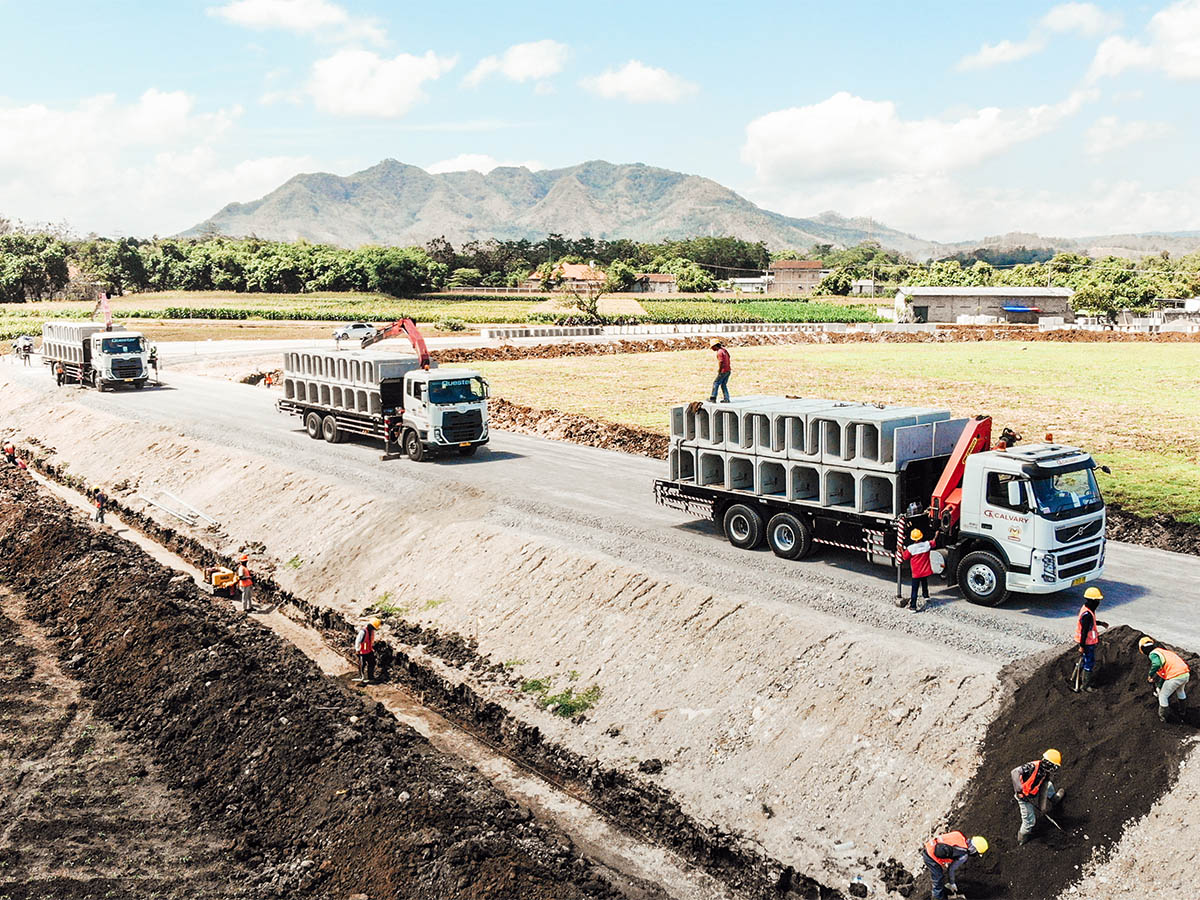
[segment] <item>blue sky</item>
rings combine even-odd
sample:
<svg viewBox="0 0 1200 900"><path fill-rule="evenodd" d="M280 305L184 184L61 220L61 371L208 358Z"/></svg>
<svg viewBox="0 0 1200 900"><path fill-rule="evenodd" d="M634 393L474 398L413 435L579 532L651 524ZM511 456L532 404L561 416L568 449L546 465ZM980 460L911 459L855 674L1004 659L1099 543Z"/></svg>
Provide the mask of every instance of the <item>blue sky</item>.
<svg viewBox="0 0 1200 900"><path fill-rule="evenodd" d="M801 216L832 210L867 217L935 239L963 239L1016 230L1065 235L1200 228L1197 101L1200 97L1200 0L1148 3L1017 2L674 4L610 2L573 15L563 3L406 4L328 0L218 0L164 3L0 1L0 215L31 222L66 221L79 232L148 235L181 231L230 201L255 199L302 170L349 174L388 157L440 171L508 163L555 168L591 159L644 163L703 175L736 189L766 208Z"/></svg>

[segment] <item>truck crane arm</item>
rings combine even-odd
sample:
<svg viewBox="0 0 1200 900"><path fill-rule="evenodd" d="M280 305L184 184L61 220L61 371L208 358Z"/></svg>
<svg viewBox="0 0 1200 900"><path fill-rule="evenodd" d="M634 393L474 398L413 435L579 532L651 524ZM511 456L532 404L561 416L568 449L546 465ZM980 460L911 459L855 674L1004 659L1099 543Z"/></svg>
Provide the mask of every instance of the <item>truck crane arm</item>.
<svg viewBox="0 0 1200 900"><path fill-rule="evenodd" d="M431 357L421 334L414 320L410 318L402 318L384 327L372 336L364 337L361 341L361 347L366 348L380 341L403 335L407 336L418 356L419 364L422 369L429 369L431 364Z"/></svg>
<svg viewBox="0 0 1200 900"><path fill-rule="evenodd" d="M949 530L958 524L962 502L962 478L967 459L972 453L988 451L991 447L992 418L988 416L978 416L969 421L962 433L933 491L929 513L931 519L943 530Z"/></svg>

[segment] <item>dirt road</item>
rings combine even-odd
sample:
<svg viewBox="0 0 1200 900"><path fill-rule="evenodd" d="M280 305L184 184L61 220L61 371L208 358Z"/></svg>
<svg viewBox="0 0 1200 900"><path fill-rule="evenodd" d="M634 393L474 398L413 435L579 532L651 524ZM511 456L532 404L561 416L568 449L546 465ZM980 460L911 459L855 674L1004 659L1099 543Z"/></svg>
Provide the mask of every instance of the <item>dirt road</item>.
<svg viewBox="0 0 1200 900"><path fill-rule="evenodd" d="M749 555L730 546L708 524L653 505L650 483L664 471L660 461L512 434L494 433L490 447L472 459L445 459L417 466L406 460L381 463L377 446L367 442L332 445L308 439L296 418L283 416L273 408L279 392L177 373L163 389L100 394L75 388L57 390L41 368L13 369L10 377L45 394L154 425L167 425L185 435L245 451L385 496L425 485L462 486L482 492L490 502L489 519L603 553L650 573L724 592L745 591L759 597L787 602L797 597L796 582L831 588L810 602L814 607L867 625L887 628L1003 658L1068 638L1080 599L1073 591L1050 597L1017 597L999 610L971 606L949 588L938 589L927 612L919 616L900 614L890 604L895 586L887 571L861 562L857 556L829 551L820 559L796 563L779 560L765 550ZM1189 609L1200 569L1199 558L1113 542L1109 546L1104 580L1106 618L1113 623L1130 622L1161 637L1200 646L1200 622Z"/></svg>

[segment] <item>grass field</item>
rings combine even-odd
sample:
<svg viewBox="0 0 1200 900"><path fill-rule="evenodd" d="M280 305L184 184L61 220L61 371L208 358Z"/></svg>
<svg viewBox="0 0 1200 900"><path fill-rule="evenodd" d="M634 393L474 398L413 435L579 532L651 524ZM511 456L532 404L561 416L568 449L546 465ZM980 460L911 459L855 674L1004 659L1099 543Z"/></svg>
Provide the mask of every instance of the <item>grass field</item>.
<svg viewBox="0 0 1200 900"><path fill-rule="evenodd" d="M1030 441L1052 431L1056 440L1085 447L1113 469L1113 476L1099 475L1107 497L1142 515L1166 513L1188 522L1200 522L1200 344L1091 344L998 342L950 344L868 344L763 346L733 349L733 394L787 394L895 404L905 403L947 408L959 415L990 413L999 427L1014 427ZM667 406L708 396L715 364L710 351L542 359L482 364L497 396L537 408L552 408L667 433Z"/></svg>

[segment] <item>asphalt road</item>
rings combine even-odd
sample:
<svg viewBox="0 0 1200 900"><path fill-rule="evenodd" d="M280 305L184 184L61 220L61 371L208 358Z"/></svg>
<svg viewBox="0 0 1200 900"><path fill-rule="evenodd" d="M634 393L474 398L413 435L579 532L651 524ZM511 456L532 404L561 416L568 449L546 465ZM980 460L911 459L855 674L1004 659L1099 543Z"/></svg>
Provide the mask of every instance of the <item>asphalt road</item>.
<svg viewBox="0 0 1200 900"><path fill-rule="evenodd" d="M710 523L690 521L688 515L654 505L652 479L664 475L664 462L522 435L493 432L491 443L472 458L449 458L416 464L406 459L381 461L381 445L366 441L334 445L308 439L297 418L281 414L273 408L279 392L198 376L174 374L163 388L105 393L67 386L77 403L142 422L167 425L193 438L218 442L296 469L309 470L383 495L421 489L422 485L465 483L492 500L491 520L615 558L646 573L728 595L747 595L761 600L803 604L872 627L888 629L998 657L1010 657L1039 645L1069 639L1083 588L1052 596L1017 597L997 610L970 605L949 588L936 588L931 606L921 614L894 609L895 580L891 570L866 564L859 556L822 547L821 557L794 563L778 559L768 551L740 552L719 537ZM1200 622L1195 603L1200 582L1200 558L1114 542L1109 544L1105 575L1099 583L1107 598L1099 616L1113 624L1125 623L1192 648L1200 648ZM57 390L42 366L14 370L18 379L51 394Z"/></svg>

